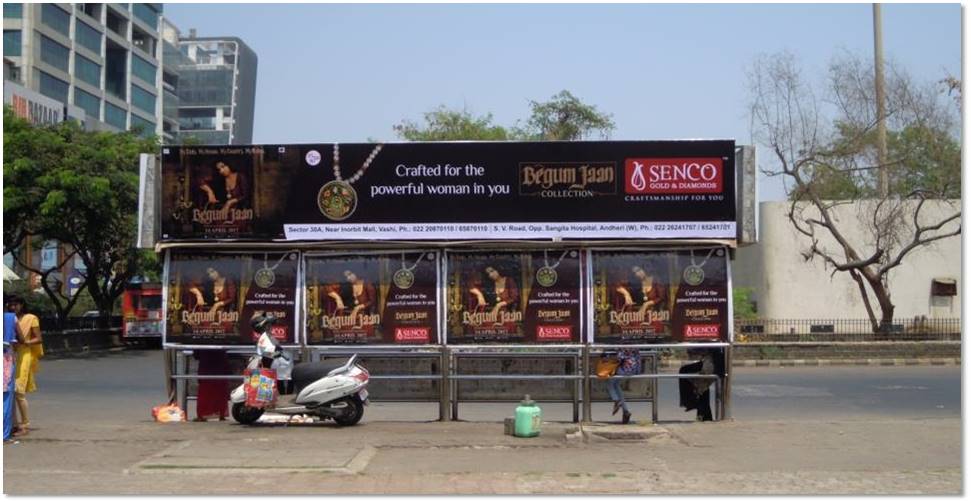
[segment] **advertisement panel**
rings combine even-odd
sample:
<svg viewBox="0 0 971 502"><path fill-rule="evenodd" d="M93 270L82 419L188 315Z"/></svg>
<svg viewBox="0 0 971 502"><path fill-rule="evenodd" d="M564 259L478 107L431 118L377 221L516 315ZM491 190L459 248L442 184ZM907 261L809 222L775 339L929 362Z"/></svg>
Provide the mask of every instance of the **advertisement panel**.
<svg viewBox="0 0 971 502"><path fill-rule="evenodd" d="M641 343L726 342L729 336L727 254L725 249L720 247L663 251L594 251L592 259L593 281L594 343Z"/></svg>
<svg viewBox="0 0 971 502"><path fill-rule="evenodd" d="M547 343L581 343L581 318L580 311L581 291L580 252L575 249L527 252L455 253L447 255L447 340L449 344L510 343L538 344Z"/></svg>
<svg viewBox="0 0 971 502"><path fill-rule="evenodd" d="M253 345L257 338L248 322L256 313L271 313L279 319L271 334L283 344L296 344L296 297L299 259L296 252L240 253L185 252L171 252L169 259L166 292L166 330L164 343L173 345Z"/></svg>
<svg viewBox="0 0 971 502"><path fill-rule="evenodd" d="M333 240L602 239L736 239L734 140L704 141L477 142L163 147L162 164L162 240L237 239Z"/></svg>
<svg viewBox="0 0 971 502"><path fill-rule="evenodd" d="M365 344L398 345L431 344L438 343L438 252L411 252L330 256L307 256L306 261L306 328L308 345Z"/></svg>

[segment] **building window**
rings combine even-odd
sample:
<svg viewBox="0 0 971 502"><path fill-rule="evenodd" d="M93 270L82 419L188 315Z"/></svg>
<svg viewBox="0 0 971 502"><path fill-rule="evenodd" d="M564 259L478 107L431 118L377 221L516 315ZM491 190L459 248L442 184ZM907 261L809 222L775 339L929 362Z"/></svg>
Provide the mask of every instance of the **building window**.
<svg viewBox="0 0 971 502"><path fill-rule="evenodd" d="M57 100L63 103L68 103L68 97L69 83L65 82L42 71L39 71L39 90L41 94Z"/></svg>
<svg viewBox="0 0 971 502"><path fill-rule="evenodd" d="M155 38L136 26L134 26L132 30L132 45L150 56L155 57L156 53L156 44L157 42Z"/></svg>
<svg viewBox="0 0 971 502"><path fill-rule="evenodd" d="M233 71L228 69L210 70L196 70L187 68L180 71L179 80L179 97L183 106L230 106L232 102L232 94L234 79Z"/></svg>
<svg viewBox="0 0 971 502"><path fill-rule="evenodd" d="M4 43L3 54L5 56L21 57L22 48L21 44L22 36L20 30L4 30L3 45Z"/></svg>
<svg viewBox="0 0 971 502"><path fill-rule="evenodd" d="M78 79L95 87L101 88L101 66L86 58L75 53L75 74Z"/></svg>
<svg viewBox="0 0 971 502"><path fill-rule="evenodd" d="M105 122L119 129L124 130L127 128L127 111L108 102L105 102Z"/></svg>
<svg viewBox="0 0 971 502"><path fill-rule="evenodd" d="M120 16L111 9L107 9L105 23L108 29L123 37L127 37L127 20Z"/></svg>
<svg viewBox="0 0 971 502"><path fill-rule="evenodd" d="M102 42L102 34L98 31L77 19L76 22L76 40L80 45L97 54L100 55Z"/></svg>
<svg viewBox="0 0 971 502"><path fill-rule="evenodd" d="M15 65L13 61L9 60L4 60L4 80L8 80L16 82L21 82L21 71L19 67Z"/></svg>
<svg viewBox="0 0 971 502"><path fill-rule="evenodd" d="M75 104L85 110L87 116L95 119L100 120L100 112L101 100L96 96L75 87Z"/></svg>
<svg viewBox="0 0 971 502"><path fill-rule="evenodd" d="M70 49L45 36L41 36L41 44L40 59L46 63L65 72L69 72L69 65Z"/></svg>
<svg viewBox="0 0 971 502"><path fill-rule="evenodd" d="M155 113L156 96L146 91L135 85L131 85L131 101L133 105L149 113L154 115Z"/></svg>
<svg viewBox="0 0 971 502"><path fill-rule="evenodd" d="M70 22L71 14L53 4L46 3L42 5L41 18L43 23L64 35L69 37L70 31Z"/></svg>
<svg viewBox="0 0 971 502"><path fill-rule="evenodd" d="M113 95L125 100L127 95L127 67L128 51L122 47L109 40L106 45L105 66L105 90Z"/></svg>
<svg viewBox="0 0 971 502"><path fill-rule="evenodd" d="M134 3L132 6L132 12L136 18L141 20L150 26L153 30L157 31L159 14L153 7L148 4L142 3Z"/></svg>
<svg viewBox="0 0 971 502"><path fill-rule="evenodd" d="M144 119L133 113L131 116L132 122L131 127L133 131L136 130L143 136L151 136L155 134L155 123Z"/></svg>
<svg viewBox="0 0 971 502"><path fill-rule="evenodd" d="M216 110L211 108L183 108L179 110L178 117L181 130L191 130L195 131L202 130L216 130Z"/></svg>
<svg viewBox="0 0 971 502"><path fill-rule="evenodd" d="M23 4L19 3L3 3L3 17L13 19L21 19L23 10Z"/></svg>
<svg viewBox="0 0 971 502"><path fill-rule="evenodd" d="M132 61L132 73L139 78L147 83L154 85L155 83L157 69L155 65L133 54Z"/></svg>
<svg viewBox="0 0 971 502"><path fill-rule="evenodd" d="M101 4L93 3L86 3L82 4L78 4L79 10L94 19L100 21L101 17Z"/></svg>

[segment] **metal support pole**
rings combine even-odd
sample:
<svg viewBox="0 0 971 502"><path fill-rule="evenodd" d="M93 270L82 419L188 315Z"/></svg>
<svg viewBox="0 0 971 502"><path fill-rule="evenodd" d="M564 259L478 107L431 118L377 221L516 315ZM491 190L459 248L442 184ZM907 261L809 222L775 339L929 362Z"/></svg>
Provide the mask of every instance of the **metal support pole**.
<svg viewBox="0 0 971 502"><path fill-rule="evenodd" d="M450 374L449 367L450 362L449 349L446 345L441 348L440 363L440 371L441 375L440 386L440 398L439 421L447 421L449 412L450 388L451 387L449 378Z"/></svg>
<svg viewBox="0 0 971 502"><path fill-rule="evenodd" d="M573 422L577 424L580 420L580 404L581 380L575 380L573 387ZM575 353L573 359L574 363L573 366L574 374L578 375L581 368L580 365L580 358L579 353Z"/></svg>
<svg viewBox="0 0 971 502"><path fill-rule="evenodd" d="M875 96L877 112L877 141L879 193L881 197L887 197L889 193L889 185L886 161L887 149L886 116L885 105L882 30L882 24L881 7L879 3L874 3L872 7L873 14L875 88Z"/></svg>
<svg viewBox="0 0 971 502"><path fill-rule="evenodd" d="M166 385L167 403L173 404L178 402L177 385L176 380L171 376L177 373L177 367L175 363L175 349L165 348L163 351L163 357L164 369L166 380Z"/></svg>
<svg viewBox="0 0 971 502"><path fill-rule="evenodd" d="M458 397L459 383L456 381L449 383L451 405L451 420L456 422L459 418L458 411ZM449 373L450 377L458 374L458 364L456 354L453 352L449 351L449 365L450 363Z"/></svg>
<svg viewBox="0 0 971 502"><path fill-rule="evenodd" d="M581 366L583 373L583 384L584 388L583 393L583 422L587 423L592 422L592 401L591 382L590 359L590 345L584 345L582 352L583 361Z"/></svg>
<svg viewBox="0 0 971 502"><path fill-rule="evenodd" d="M651 379L652 405L652 423L657 423L658 419L658 378ZM659 358L656 352L650 356L652 361L651 370L652 373L657 374L658 370Z"/></svg>
<svg viewBox="0 0 971 502"><path fill-rule="evenodd" d="M722 414L723 420L732 420L731 394L732 374L732 346L725 347L725 369L724 384L722 390L724 396L722 400Z"/></svg>
<svg viewBox="0 0 971 502"><path fill-rule="evenodd" d="M715 421L721 421L723 418L723 401L722 397L723 389L723 378L720 374L714 383L715 389L715 402L714 417L713 417Z"/></svg>
<svg viewBox="0 0 971 502"><path fill-rule="evenodd" d="M176 383L176 392L179 405L188 415L188 381L184 379L179 379ZM188 358L185 357L185 352L181 350L176 350L175 354L176 374L182 375L187 374L189 369Z"/></svg>

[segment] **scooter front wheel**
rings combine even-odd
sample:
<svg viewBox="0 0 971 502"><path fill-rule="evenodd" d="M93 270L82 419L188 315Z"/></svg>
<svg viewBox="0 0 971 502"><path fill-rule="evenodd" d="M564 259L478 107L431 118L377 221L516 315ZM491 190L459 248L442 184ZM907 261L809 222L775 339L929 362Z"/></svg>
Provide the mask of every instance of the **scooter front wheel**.
<svg viewBox="0 0 971 502"><path fill-rule="evenodd" d="M338 400L338 403L342 402L346 403L346 407L341 414L335 416L334 419L337 424L341 426L352 426L356 424L362 419L364 411L364 405L356 396L352 396Z"/></svg>
<svg viewBox="0 0 971 502"><path fill-rule="evenodd" d="M234 419L239 423L243 425L249 425L256 422L264 413L264 409L260 408L254 408L246 406L244 403L234 403L231 412Z"/></svg>

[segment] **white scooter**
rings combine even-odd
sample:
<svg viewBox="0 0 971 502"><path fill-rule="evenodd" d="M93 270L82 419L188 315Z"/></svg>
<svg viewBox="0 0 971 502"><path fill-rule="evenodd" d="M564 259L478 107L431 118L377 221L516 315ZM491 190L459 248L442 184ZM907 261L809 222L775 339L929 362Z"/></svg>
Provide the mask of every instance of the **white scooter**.
<svg viewBox="0 0 971 502"><path fill-rule="evenodd" d="M253 424L266 412L288 415L313 415L323 419L333 419L338 425L349 426L357 424L363 416L364 406L368 404L368 389L369 374L366 369L356 364L356 354L343 363L336 361L300 363L294 366L291 358L270 334L270 326L276 321L275 317L258 315L251 322L255 331L261 333L257 346L257 354L250 359L247 370L258 369L272 359L271 368L277 371L278 389L283 389L274 405L263 408L254 408L246 406L245 382L231 392L232 416L238 422L245 425Z"/></svg>

